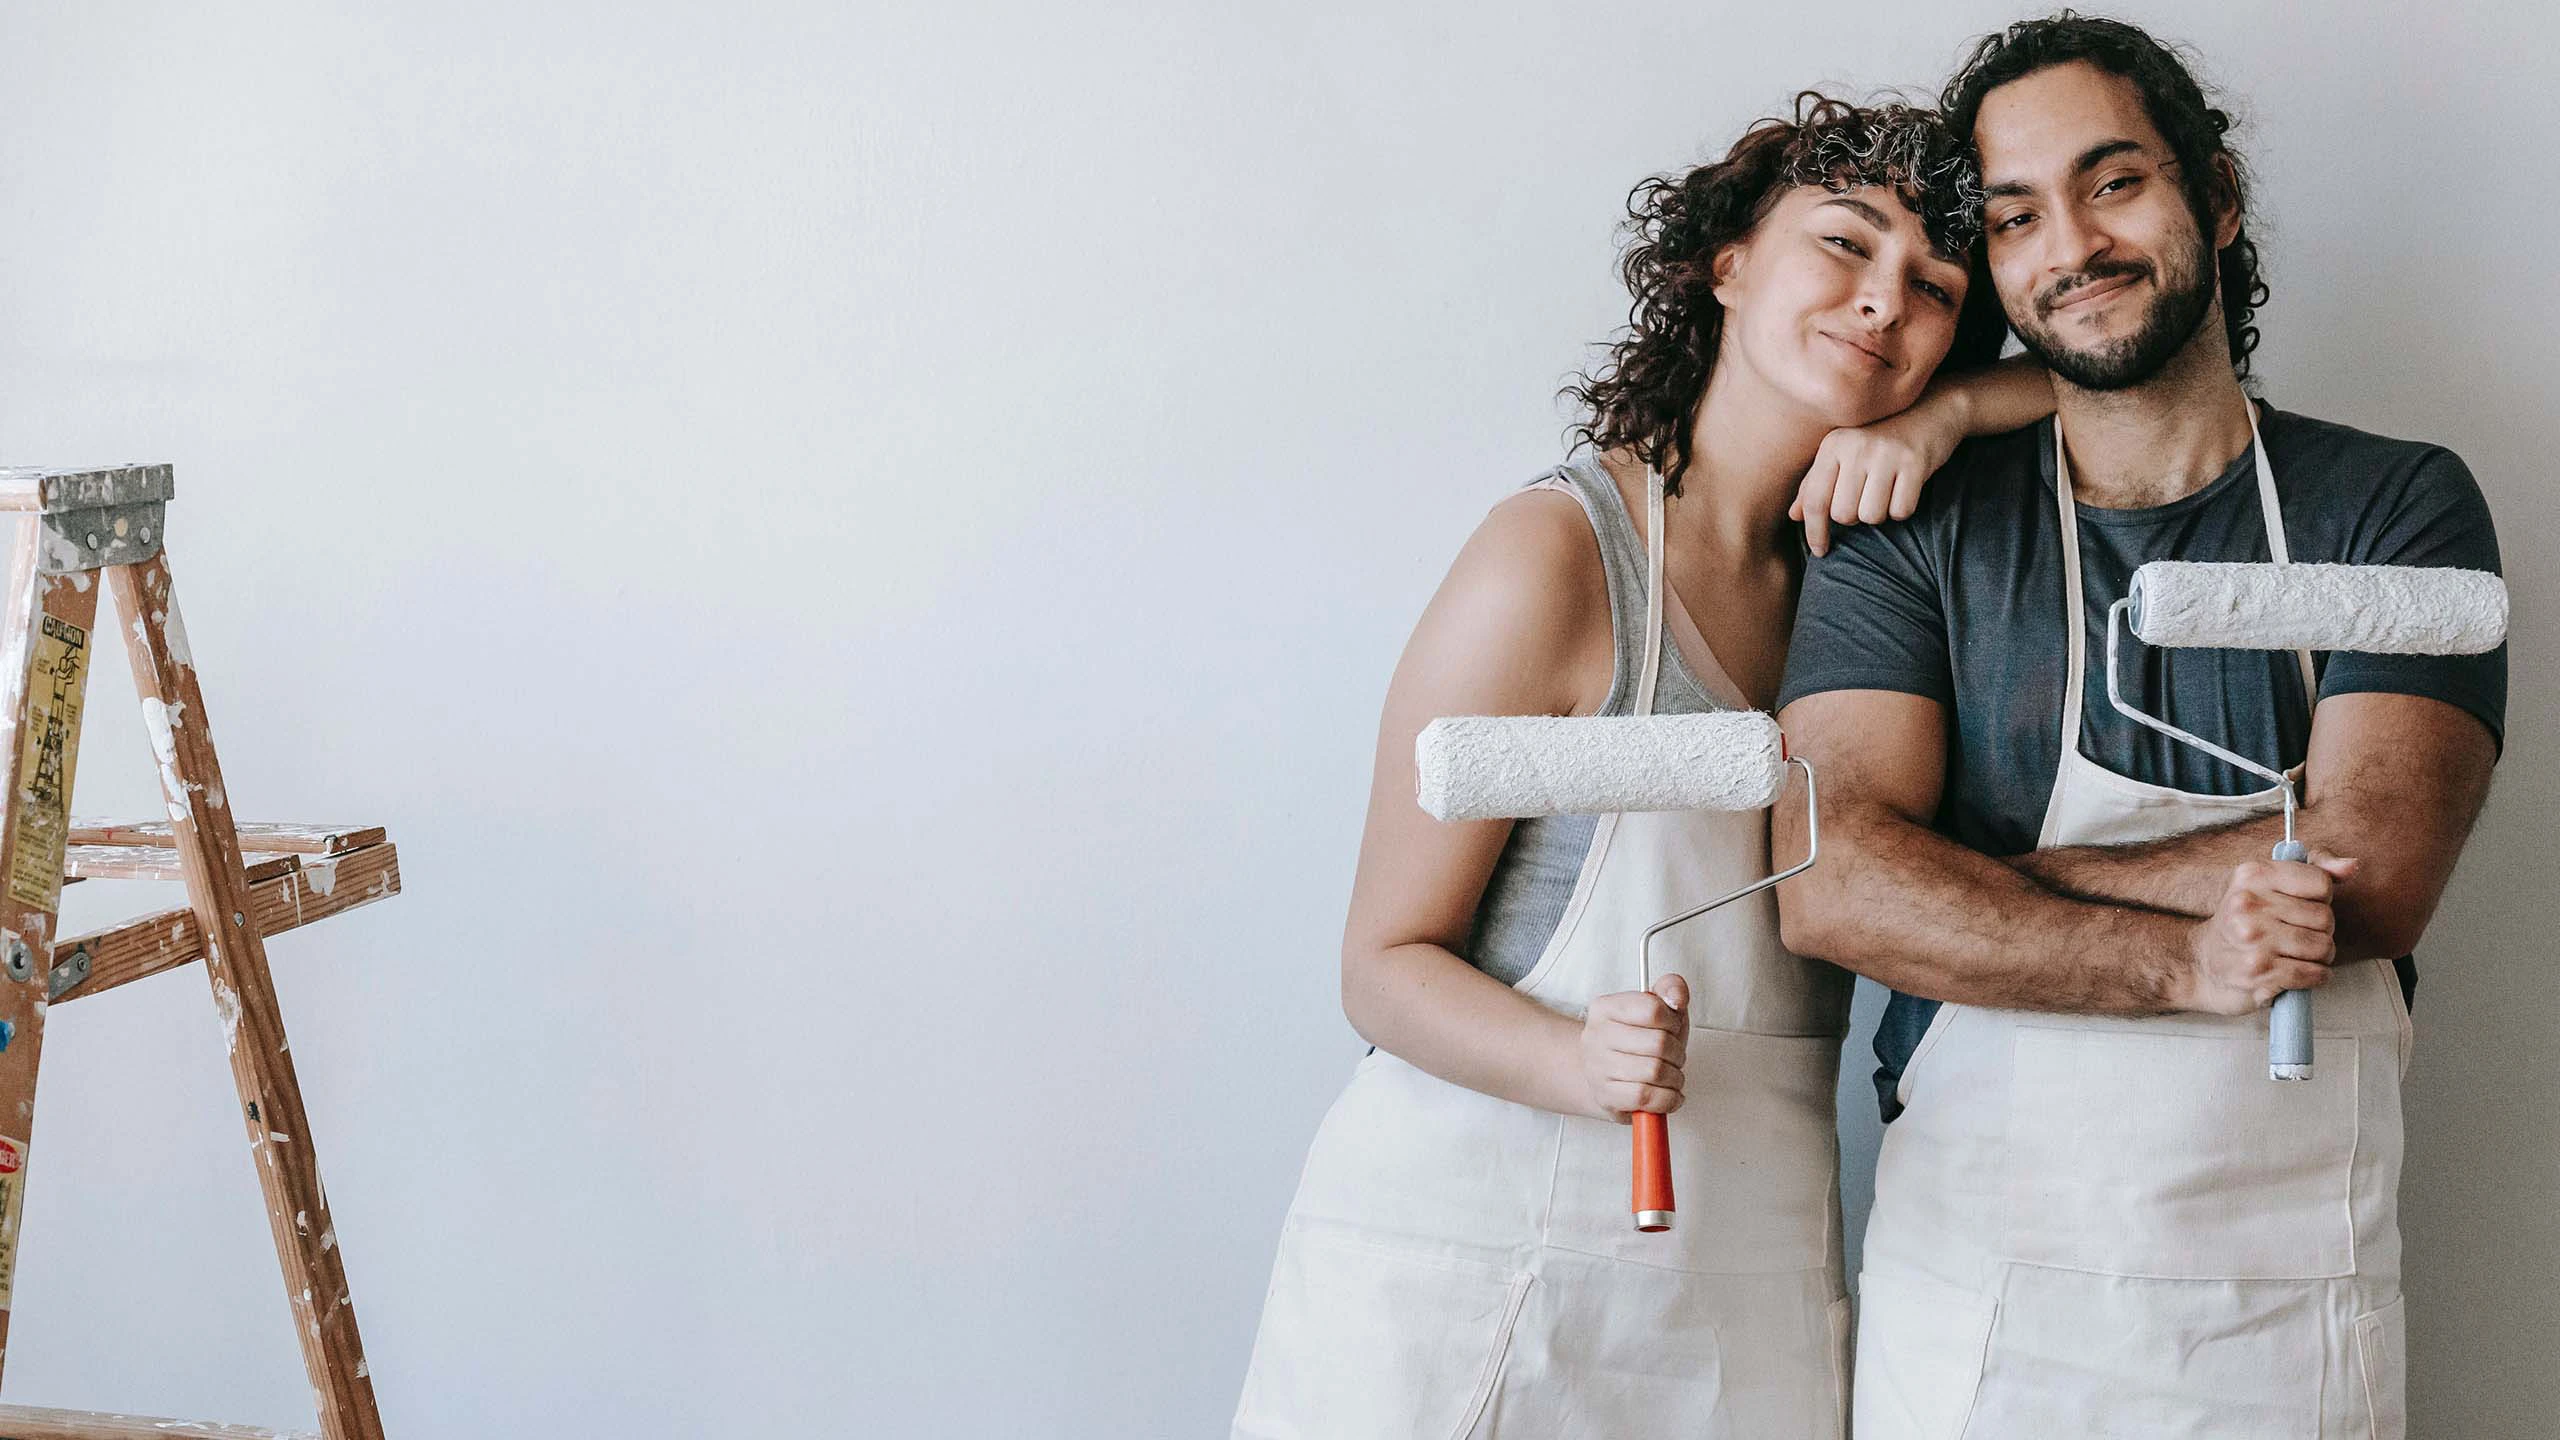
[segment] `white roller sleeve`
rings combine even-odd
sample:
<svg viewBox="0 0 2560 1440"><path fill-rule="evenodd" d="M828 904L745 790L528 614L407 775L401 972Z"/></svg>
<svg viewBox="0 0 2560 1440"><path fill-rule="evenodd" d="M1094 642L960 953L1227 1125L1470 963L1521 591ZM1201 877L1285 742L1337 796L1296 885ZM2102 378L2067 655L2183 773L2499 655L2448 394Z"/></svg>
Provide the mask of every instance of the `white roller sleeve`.
<svg viewBox="0 0 2560 1440"><path fill-rule="evenodd" d="M1434 720L1416 740L1417 799L1423 810L1444 821L1593 813L1695 809L1750 810L1770 805L1785 769L1776 720L1759 710L1641 717L1457 717Z"/></svg>
<svg viewBox="0 0 2560 1440"><path fill-rule="evenodd" d="M2508 617L2508 591L2499 576L2481 571L2400 566L2153 561L2138 568L2131 584L2133 632L2151 646L2415 654L2474 654L2495 648L2504 638Z"/></svg>

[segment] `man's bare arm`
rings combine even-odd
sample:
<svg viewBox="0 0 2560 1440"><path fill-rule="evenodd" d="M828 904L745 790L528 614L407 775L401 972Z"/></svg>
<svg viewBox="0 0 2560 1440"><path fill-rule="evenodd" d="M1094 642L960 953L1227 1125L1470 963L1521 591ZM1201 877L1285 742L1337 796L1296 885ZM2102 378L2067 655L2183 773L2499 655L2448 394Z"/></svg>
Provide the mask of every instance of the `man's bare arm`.
<svg viewBox="0 0 2560 1440"><path fill-rule="evenodd" d="M1984 1007L2141 1016L2185 1009L2244 1014L2283 990L2325 984L2331 955L2328 907L2280 892L2262 861L2226 870L2224 892L2204 921L2155 910L2068 897L1929 829L1944 779L1944 712L1934 700L1885 691L1836 691L1805 697L1779 717L1792 747L1819 770L1823 851L1819 865L1779 889L1784 938L1791 949L1845 966L1907 993ZM1783 863L1805 853L1801 782L1792 780L1773 817L1775 848Z"/></svg>
<svg viewBox="0 0 2560 1440"><path fill-rule="evenodd" d="M2341 959L2389 958L2410 953L2424 933L2489 791L2496 753L2488 728L2466 711L2430 698L2393 694L2350 694L2324 700L2316 708L2307 756L2296 834L2318 854L2351 857L2354 863L2323 866L2342 880L2333 897ZM2141 905L2191 915L2210 913L2233 866L2267 856L2282 833L2281 816L2269 816L2207 831L2131 845L2059 847L2010 858L2007 863L2062 894Z"/></svg>

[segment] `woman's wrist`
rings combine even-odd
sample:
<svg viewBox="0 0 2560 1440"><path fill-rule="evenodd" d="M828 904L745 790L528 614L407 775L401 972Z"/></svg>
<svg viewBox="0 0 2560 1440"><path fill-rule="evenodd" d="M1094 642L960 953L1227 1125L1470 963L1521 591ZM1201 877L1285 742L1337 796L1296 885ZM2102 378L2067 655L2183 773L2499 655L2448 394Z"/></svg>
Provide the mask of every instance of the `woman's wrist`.
<svg viewBox="0 0 2560 1440"><path fill-rule="evenodd" d="M1942 383L1925 392L1920 403L1938 428L1959 440L1972 434L1979 412L1971 379L1967 377Z"/></svg>
<svg viewBox="0 0 2560 1440"><path fill-rule="evenodd" d="M1609 1118L1593 1109L1590 1087L1584 1073L1582 1051L1583 1021L1547 1011L1547 1021L1539 1026L1539 1043L1536 1048L1536 1082L1540 1096L1537 1107L1557 1113L1592 1118Z"/></svg>

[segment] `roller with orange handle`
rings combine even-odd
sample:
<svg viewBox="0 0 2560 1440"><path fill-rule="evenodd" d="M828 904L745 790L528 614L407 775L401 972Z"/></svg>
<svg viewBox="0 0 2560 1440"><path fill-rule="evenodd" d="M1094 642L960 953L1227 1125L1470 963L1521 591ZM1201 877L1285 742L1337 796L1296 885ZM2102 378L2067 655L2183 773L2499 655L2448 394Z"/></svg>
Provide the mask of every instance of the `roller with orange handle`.
<svg viewBox="0 0 2560 1440"><path fill-rule="evenodd" d="M1788 764L1803 771L1806 783L1808 849L1801 863L1651 925L1638 946L1639 989L1652 988L1651 944L1661 932L1799 875L1814 864L1820 850L1814 772L1807 760L1791 756L1773 717L1757 710L1699 714L1604 717L1457 717L1434 720L1416 740L1417 800L1425 811L1442 820L1521 819L1554 815L1692 809L1751 810L1773 803ZM1631 1208L1636 1229L1650 1233L1671 1230L1676 1212L1665 1115L1634 1112Z"/></svg>

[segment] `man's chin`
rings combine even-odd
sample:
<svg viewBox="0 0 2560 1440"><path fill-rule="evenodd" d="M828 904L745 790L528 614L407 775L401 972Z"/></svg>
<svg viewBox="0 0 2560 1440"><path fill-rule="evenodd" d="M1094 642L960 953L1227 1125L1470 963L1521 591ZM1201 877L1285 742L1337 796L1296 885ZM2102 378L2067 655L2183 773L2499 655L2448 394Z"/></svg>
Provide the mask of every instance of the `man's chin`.
<svg viewBox="0 0 2560 1440"><path fill-rule="evenodd" d="M2077 346L2060 344L2049 335L2032 335L2021 332L2019 338L2025 349L2057 377L2082 390L2103 392L2134 388L2156 376L2174 354L2144 355L2141 335L2099 344Z"/></svg>

